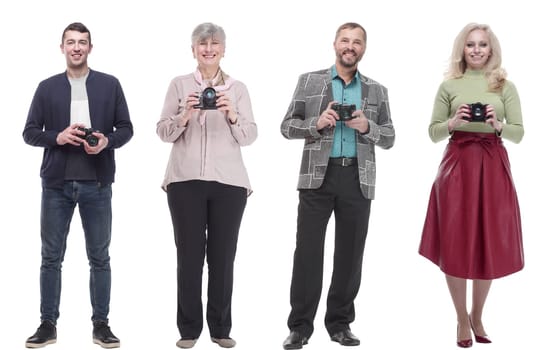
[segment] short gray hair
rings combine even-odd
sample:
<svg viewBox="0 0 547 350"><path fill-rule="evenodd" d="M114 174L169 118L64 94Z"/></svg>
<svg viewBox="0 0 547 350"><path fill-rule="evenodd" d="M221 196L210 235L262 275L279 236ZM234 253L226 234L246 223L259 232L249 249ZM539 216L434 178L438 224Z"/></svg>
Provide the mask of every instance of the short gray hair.
<svg viewBox="0 0 547 350"><path fill-rule="evenodd" d="M226 38L225 32L224 32L223 28L215 24L208 22L198 25L193 31L191 37L192 44L199 42L208 38L214 37L222 42L222 44L225 44Z"/></svg>

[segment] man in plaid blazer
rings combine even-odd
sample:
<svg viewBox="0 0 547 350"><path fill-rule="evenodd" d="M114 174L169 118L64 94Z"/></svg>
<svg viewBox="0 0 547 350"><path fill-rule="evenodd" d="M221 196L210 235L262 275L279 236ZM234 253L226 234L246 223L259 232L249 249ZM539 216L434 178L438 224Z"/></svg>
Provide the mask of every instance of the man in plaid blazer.
<svg viewBox="0 0 547 350"><path fill-rule="evenodd" d="M289 335L282 345L286 349L299 349L307 343L313 332L313 322L321 295L323 273L324 243L327 225L333 211L335 216L335 245L333 273L327 299L325 326L332 340L346 346L360 345L360 341L350 330L349 324L355 319L354 300L359 290L365 241L367 235L371 201L375 194L375 145L387 150L393 146L395 135L390 113L387 88L358 72L358 64L364 54L366 46L366 30L358 23L346 23L338 28L334 43L336 58L335 64L330 68L301 75L287 112L281 124L281 134L288 139L305 139L298 184L299 198L296 247L294 257L290 297L291 311L288 319Z"/></svg>

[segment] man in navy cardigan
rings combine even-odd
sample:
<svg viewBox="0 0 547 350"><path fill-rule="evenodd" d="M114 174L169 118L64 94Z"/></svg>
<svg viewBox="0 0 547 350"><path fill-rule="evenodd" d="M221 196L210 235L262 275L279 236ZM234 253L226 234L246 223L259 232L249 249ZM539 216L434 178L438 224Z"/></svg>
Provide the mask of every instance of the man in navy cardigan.
<svg viewBox="0 0 547 350"><path fill-rule="evenodd" d="M114 150L128 142L133 135L133 128L124 94L119 82L115 77L89 69L87 58L92 49L90 31L82 23L72 23L63 32L61 49L66 58L67 68L66 72L50 77L39 84L31 104L23 133L24 141L33 146L43 147L44 151L40 174L42 179L41 222L42 261L40 270L41 314L41 323L35 334L28 338L25 345L30 348L37 348L56 342L56 322L58 318L61 288L61 266L63 262L69 228L74 209L78 205L85 236L88 260L90 265L90 289L92 309L93 341L105 348L120 347L119 339L114 336L108 324L111 278L109 250L112 218L111 201L115 170Z"/></svg>

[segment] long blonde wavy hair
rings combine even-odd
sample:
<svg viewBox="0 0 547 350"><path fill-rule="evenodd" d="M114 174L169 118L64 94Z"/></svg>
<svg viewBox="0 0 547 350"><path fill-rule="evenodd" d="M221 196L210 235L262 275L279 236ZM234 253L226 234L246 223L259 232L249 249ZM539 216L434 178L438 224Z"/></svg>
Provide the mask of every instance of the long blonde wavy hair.
<svg viewBox="0 0 547 350"><path fill-rule="evenodd" d="M469 33L475 30L483 30L488 36L491 49L491 54L484 67L484 71L489 83L489 90L495 92L501 91L506 80L507 73L501 66L502 57L501 56L501 47L497 38L488 24L469 23L463 28L455 39L449 65L445 75L445 79L453 79L462 77L468 67L464 57L464 49Z"/></svg>

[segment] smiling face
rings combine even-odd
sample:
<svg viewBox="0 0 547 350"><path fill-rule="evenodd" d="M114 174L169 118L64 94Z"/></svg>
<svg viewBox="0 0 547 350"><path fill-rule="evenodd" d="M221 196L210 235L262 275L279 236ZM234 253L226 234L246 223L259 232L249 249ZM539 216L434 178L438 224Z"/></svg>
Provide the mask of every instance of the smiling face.
<svg viewBox="0 0 547 350"><path fill-rule="evenodd" d="M77 31L69 30L64 33L63 41L60 47L66 59L67 67L71 70L76 70L87 69L87 58L92 49L92 45L89 39L89 33L81 33Z"/></svg>
<svg viewBox="0 0 547 350"><path fill-rule="evenodd" d="M221 58L224 56L225 50L225 46L224 42L214 35L209 37L199 40L193 44L192 49L194 57L197 59L199 67L209 69L214 69L219 67Z"/></svg>
<svg viewBox="0 0 547 350"><path fill-rule="evenodd" d="M356 69L358 63L362 58L364 54L366 46L364 32L359 28L352 28L354 29L347 28L340 31L334 43L334 47L336 55L336 64L345 68Z"/></svg>
<svg viewBox="0 0 547 350"><path fill-rule="evenodd" d="M487 34L483 29L477 29L470 32L465 43L464 48L464 59L466 63L468 68L476 70L483 69L487 62L492 52L489 38Z"/></svg>

